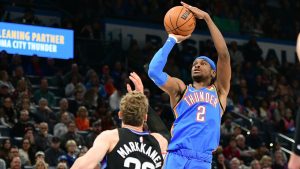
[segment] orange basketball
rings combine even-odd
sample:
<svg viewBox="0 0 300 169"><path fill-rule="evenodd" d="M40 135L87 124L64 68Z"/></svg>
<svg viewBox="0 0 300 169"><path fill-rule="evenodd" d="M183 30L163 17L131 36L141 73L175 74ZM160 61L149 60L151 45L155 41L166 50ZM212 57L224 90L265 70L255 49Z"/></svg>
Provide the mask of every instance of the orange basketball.
<svg viewBox="0 0 300 169"><path fill-rule="evenodd" d="M194 31L196 24L196 20L192 12L186 8L182 6L176 6L172 8L166 13L166 14L164 18L164 26L166 30L168 33L169 34L183 35L184 36L189 35Z"/></svg>

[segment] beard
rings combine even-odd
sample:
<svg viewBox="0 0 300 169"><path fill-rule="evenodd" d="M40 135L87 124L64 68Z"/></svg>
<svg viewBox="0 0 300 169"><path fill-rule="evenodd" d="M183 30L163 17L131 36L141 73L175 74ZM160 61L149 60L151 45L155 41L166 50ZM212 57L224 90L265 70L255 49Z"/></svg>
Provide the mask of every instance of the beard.
<svg viewBox="0 0 300 169"><path fill-rule="evenodd" d="M203 77L205 76L199 75L193 75L192 77L193 81L198 83L201 82L205 81L207 78Z"/></svg>
<svg viewBox="0 0 300 169"><path fill-rule="evenodd" d="M209 76L199 75L193 75L192 78L193 81L198 83L201 82L209 81L209 83L213 83L214 79L213 81L214 78Z"/></svg>

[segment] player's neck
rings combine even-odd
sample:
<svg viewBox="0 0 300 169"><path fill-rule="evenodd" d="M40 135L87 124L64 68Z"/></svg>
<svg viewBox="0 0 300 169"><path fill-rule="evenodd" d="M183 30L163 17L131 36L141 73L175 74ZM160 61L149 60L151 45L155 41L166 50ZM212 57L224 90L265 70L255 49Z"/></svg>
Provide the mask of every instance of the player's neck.
<svg viewBox="0 0 300 169"><path fill-rule="evenodd" d="M122 128L127 128L135 131L142 132L143 132L143 126L135 126L129 125L122 123Z"/></svg>
<svg viewBox="0 0 300 169"><path fill-rule="evenodd" d="M196 82L194 81L192 85L195 89L198 89L209 86L211 84L207 82Z"/></svg>

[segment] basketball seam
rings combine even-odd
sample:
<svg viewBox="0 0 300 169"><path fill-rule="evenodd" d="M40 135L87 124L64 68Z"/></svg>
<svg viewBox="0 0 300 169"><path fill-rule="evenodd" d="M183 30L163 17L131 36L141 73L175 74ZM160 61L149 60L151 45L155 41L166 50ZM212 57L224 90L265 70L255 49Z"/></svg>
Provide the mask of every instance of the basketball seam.
<svg viewBox="0 0 300 169"><path fill-rule="evenodd" d="M175 23L178 28L177 22L178 24L178 20L182 11L184 8L185 7L182 7L177 17L176 22L177 23Z"/></svg>
<svg viewBox="0 0 300 169"><path fill-rule="evenodd" d="M188 20L178 27L175 29L179 29L180 31L184 31L179 28L184 25L186 23L192 18L195 16L193 16L188 19ZM190 30L185 30L188 31ZM191 30L192 30L192 29L191 28Z"/></svg>
<svg viewBox="0 0 300 169"><path fill-rule="evenodd" d="M186 30L181 30L179 26L177 29L184 32L193 30L195 28ZM183 25L182 24L182 26L183 26Z"/></svg>
<svg viewBox="0 0 300 169"><path fill-rule="evenodd" d="M179 27L175 27L177 28L171 27L174 28L168 31L173 31L177 29L179 29L179 30L184 32L189 31L194 29L185 30L181 30L180 27L184 25L184 24ZM168 27L170 28L169 25ZM177 31L176 30L176 32L177 32Z"/></svg>
<svg viewBox="0 0 300 169"><path fill-rule="evenodd" d="M181 30L181 29L178 28L180 27L176 27L175 29L169 30L170 31L174 31L175 30L177 33L176 29L179 29L179 30L183 32L186 32L194 29L185 30ZM181 26L183 26L182 24ZM167 31L167 32L168 32L168 31Z"/></svg>
<svg viewBox="0 0 300 169"><path fill-rule="evenodd" d="M172 25L172 20L170 16L170 13L168 16L170 20L171 25L173 29L170 31L175 31L176 35L177 34L179 33L175 30L178 28L174 28L173 23Z"/></svg>
<svg viewBox="0 0 300 169"><path fill-rule="evenodd" d="M191 18L195 18L195 17L191 11L190 11L192 15L192 17L191 17L185 22L181 25L179 27L183 26L184 24L188 22Z"/></svg>
<svg viewBox="0 0 300 169"><path fill-rule="evenodd" d="M172 24L170 16L169 15L170 21L170 22L172 26L173 29L170 30L171 32L175 30L177 34L176 28L177 29L178 29L183 32L185 32L193 30L194 29L186 30L181 30L180 27L184 25L186 23L192 18L194 17L191 17L185 22L181 25L176 27L175 29L173 25L174 24Z"/></svg>
<svg viewBox="0 0 300 169"><path fill-rule="evenodd" d="M168 32L173 29L166 23L165 22L165 26L169 28L171 29L169 30L165 30Z"/></svg>

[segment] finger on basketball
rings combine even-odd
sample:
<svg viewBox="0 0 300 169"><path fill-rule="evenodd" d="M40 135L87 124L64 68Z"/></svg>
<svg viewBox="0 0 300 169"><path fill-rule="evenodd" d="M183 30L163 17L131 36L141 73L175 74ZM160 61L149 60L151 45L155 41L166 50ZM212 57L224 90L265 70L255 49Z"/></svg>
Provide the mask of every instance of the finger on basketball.
<svg viewBox="0 0 300 169"><path fill-rule="evenodd" d="M172 8L168 10L169 11L165 14L164 21L164 25L165 29L168 34L183 35L185 36L191 34L194 30L196 26L196 18L194 17L194 13L188 8L184 6L176 6ZM178 40L177 43L181 43L179 41L181 40L177 39Z"/></svg>
<svg viewBox="0 0 300 169"><path fill-rule="evenodd" d="M201 16L200 18L197 14L199 13L199 9L190 5L187 4L183 2L180 3L186 8L193 13L194 17L201 19L203 18Z"/></svg>
<svg viewBox="0 0 300 169"><path fill-rule="evenodd" d="M189 9L192 7L193 6L191 6L186 3L182 1L181 0L181 4L185 7Z"/></svg>

